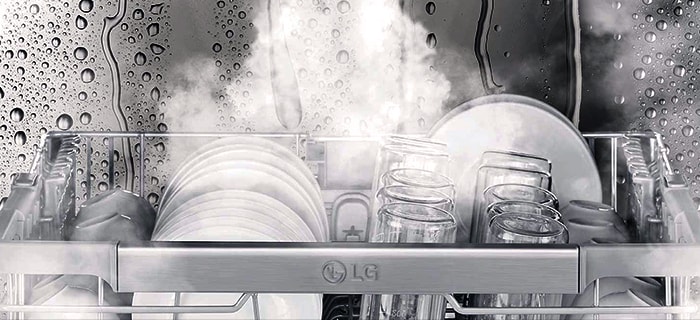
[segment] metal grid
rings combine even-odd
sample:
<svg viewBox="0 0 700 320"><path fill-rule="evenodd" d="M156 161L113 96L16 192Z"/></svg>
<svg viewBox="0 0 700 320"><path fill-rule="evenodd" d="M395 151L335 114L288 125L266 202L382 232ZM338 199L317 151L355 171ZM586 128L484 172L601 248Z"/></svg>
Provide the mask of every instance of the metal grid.
<svg viewBox="0 0 700 320"><path fill-rule="evenodd" d="M86 190L83 200L92 196L94 191L93 180L95 140L102 139L106 152L98 153L106 158L107 189L120 187L134 191L143 196L147 195L148 187L146 181L148 165L147 146L160 139L217 139L223 137L236 136L241 134L199 133L194 134L178 133L61 132L48 134L46 141L56 139L77 138L84 142L82 162L78 157L74 160L75 167L84 167L85 185L81 186L80 179L73 179L75 191L82 187ZM608 202L618 209L621 198L628 196L619 192L618 149L622 140L631 139L648 139L652 148L649 161L652 165L656 162L661 165L660 183L682 186L682 179L674 175L666 156L667 152L660 136L652 133L597 133L585 135L601 166L605 166L607 161L609 170L601 170L601 177L607 188ZM608 314L634 313L643 314L687 314L697 312L696 308L674 294L676 288L687 282L687 278L665 277L666 293L665 307L599 307L599 280L594 280L594 307L546 308L515 308L511 309L477 308L465 307L451 294L444 295L456 313L469 315L490 314ZM12 277L14 286L13 305L8 304L0 305L0 310L4 312L57 312L150 313L231 313L236 311L252 300L256 308L256 293L246 293L235 303L229 306L213 306L131 307L109 306L58 306L54 307L42 306L24 306L23 295L15 292L22 292L24 285L22 276L15 273ZM379 139L363 137L358 138L314 137L303 134L253 134L256 136L274 139L286 139L291 142L290 148L303 158L308 142L319 143L354 141L375 142ZM137 151L136 160L137 168L130 179L121 180L117 179L118 165L115 155L115 141L123 142L123 139L131 139ZM332 316L332 310L336 310L340 304L347 309L345 315L352 317L356 316L352 295L347 295L344 302L337 302L343 299L327 297L325 314ZM51 145L45 145L43 152L38 152L31 172L38 172L51 153ZM677 238L677 233L675 238L662 237L658 240L668 242L684 242ZM684 241L694 240L694 232L698 231L691 228L691 234L685 234ZM100 277L99 295L102 299L105 281ZM316 175L321 179L322 173L314 166ZM76 194L76 203L81 200L80 194ZM75 175L79 176L79 170L75 169ZM598 157L602 151L606 156ZM74 270L77 274L85 270ZM25 236L20 239L30 239ZM51 247L46 242L46 248ZM0 264L0 271L4 270Z"/></svg>

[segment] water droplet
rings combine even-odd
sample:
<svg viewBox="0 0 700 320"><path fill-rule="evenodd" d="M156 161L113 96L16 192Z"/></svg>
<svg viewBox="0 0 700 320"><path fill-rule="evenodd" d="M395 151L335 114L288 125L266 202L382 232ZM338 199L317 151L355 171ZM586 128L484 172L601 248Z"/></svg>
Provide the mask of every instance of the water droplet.
<svg viewBox="0 0 700 320"><path fill-rule="evenodd" d="M145 54L141 52L137 52L134 57L134 60L135 64L140 66L145 64L146 62L146 58Z"/></svg>
<svg viewBox="0 0 700 320"><path fill-rule="evenodd" d="M682 134L686 137L688 137L692 136L694 132L694 128L688 124L681 129Z"/></svg>
<svg viewBox="0 0 700 320"><path fill-rule="evenodd" d="M5 53L5 57L8 59L12 59L14 56L14 52L11 50L7 50Z"/></svg>
<svg viewBox="0 0 700 320"><path fill-rule="evenodd" d="M613 66L617 69L622 69L623 67L623 63L619 61L615 61L617 62L614 62Z"/></svg>
<svg viewBox="0 0 700 320"><path fill-rule="evenodd" d="M40 8L39 7L37 4L32 4L31 6L30 4L29 10L31 14L36 14L38 13Z"/></svg>
<svg viewBox="0 0 700 320"><path fill-rule="evenodd" d="M220 52L222 49L222 47L220 43L216 43L212 46L212 50L215 52Z"/></svg>
<svg viewBox="0 0 700 320"><path fill-rule="evenodd" d="M82 47L77 47L74 51L74 56L76 59L81 61L87 58L88 54L88 52L86 48Z"/></svg>
<svg viewBox="0 0 700 320"><path fill-rule="evenodd" d="M340 35L340 31L337 29L333 29L331 32L331 33L334 38L338 38Z"/></svg>
<svg viewBox="0 0 700 320"><path fill-rule="evenodd" d="M241 19L245 19L247 14L246 13L245 11L239 11L238 13L238 17Z"/></svg>
<svg viewBox="0 0 700 320"><path fill-rule="evenodd" d="M83 112L80 116L79 118L80 122L84 125L89 125L92 119L92 118L91 114L87 112Z"/></svg>
<svg viewBox="0 0 700 320"><path fill-rule="evenodd" d="M652 57L648 55L644 55L642 58L641 62L647 65L651 64L652 60Z"/></svg>
<svg viewBox="0 0 700 320"><path fill-rule="evenodd" d="M159 123L157 127L160 132L166 132L168 129L167 125L164 123Z"/></svg>
<svg viewBox="0 0 700 320"><path fill-rule="evenodd" d="M651 43L656 41L657 37L657 36L654 32L650 31L645 34L644 38L646 41Z"/></svg>
<svg viewBox="0 0 700 320"><path fill-rule="evenodd" d="M56 122L56 126L60 129L65 131L71 128L73 124L73 120L71 116L67 114L62 114L57 118Z"/></svg>
<svg viewBox="0 0 700 320"><path fill-rule="evenodd" d="M642 0L642 1L645 5L649 5L652 4L653 0Z"/></svg>
<svg viewBox="0 0 700 320"><path fill-rule="evenodd" d="M156 87L155 87L151 90L150 94L151 98L153 101L157 101L159 100L161 95L160 90Z"/></svg>
<svg viewBox="0 0 700 320"><path fill-rule="evenodd" d="M78 94L78 99L82 101L85 101L87 98L87 93L83 91Z"/></svg>
<svg viewBox="0 0 700 320"><path fill-rule="evenodd" d="M663 31L667 29L668 27L668 25L666 21L664 20L658 20L656 24L656 28L661 31Z"/></svg>
<svg viewBox="0 0 700 320"><path fill-rule="evenodd" d="M673 71L674 75L678 76L679 77L684 77L686 73L686 69L685 67L681 65L678 65L674 67Z"/></svg>
<svg viewBox="0 0 700 320"><path fill-rule="evenodd" d="M657 115L657 112L655 108L651 107L650 107L645 110L645 116L650 119L654 119Z"/></svg>
<svg viewBox="0 0 700 320"><path fill-rule="evenodd" d="M19 121L23 120L24 116L24 111L20 108L13 108L10 112L10 119L15 122L19 122Z"/></svg>
<svg viewBox="0 0 700 320"><path fill-rule="evenodd" d="M108 187L108 184L106 182L102 181L98 183L98 187L97 185L99 191L107 191Z"/></svg>
<svg viewBox="0 0 700 320"><path fill-rule="evenodd" d="M224 8L225 6L225 2L223 1L219 1L218 0L217 5L220 8Z"/></svg>
<svg viewBox="0 0 700 320"><path fill-rule="evenodd" d="M27 58L27 52L25 50L21 49L17 51L17 54L18 58L23 60Z"/></svg>
<svg viewBox="0 0 700 320"><path fill-rule="evenodd" d="M147 28L147 32L149 36L156 36L158 33L159 35L159 23L151 23Z"/></svg>
<svg viewBox="0 0 700 320"><path fill-rule="evenodd" d="M81 79L84 83L88 83L92 82L95 78L95 74L93 70L89 68L85 68L87 69L82 70L81 75Z"/></svg>
<svg viewBox="0 0 700 320"><path fill-rule="evenodd" d="M0 88L0 99L3 99L5 95L5 94L2 88Z"/></svg>
<svg viewBox="0 0 700 320"><path fill-rule="evenodd" d="M433 33L429 33L426 38L426 44L428 47L429 48L435 48L437 43L437 39L435 34Z"/></svg>
<svg viewBox="0 0 700 320"><path fill-rule="evenodd" d="M433 1L429 1L426 5L425 9L426 11L429 15L433 15L434 14L436 10L436 6L434 2Z"/></svg>
<svg viewBox="0 0 700 320"><path fill-rule="evenodd" d="M93 9L94 5L93 1L91 0L81 0L79 4L79 8L82 12L87 13L91 11Z"/></svg>
<svg viewBox="0 0 700 320"><path fill-rule="evenodd" d="M646 97L651 98L655 96L655 90L652 88L650 87L645 90L645 96L648 96Z"/></svg>
<svg viewBox="0 0 700 320"><path fill-rule="evenodd" d="M83 16L79 15L76 18L75 23L77 28L81 30L85 29L87 27L88 23L87 21Z"/></svg>
<svg viewBox="0 0 700 320"><path fill-rule="evenodd" d="M495 25L494 27L494 31L499 32L503 29L502 28L501 25Z"/></svg>
<svg viewBox="0 0 700 320"><path fill-rule="evenodd" d="M351 6L349 2L345 0L341 0L343 1L338 2L337 7L338 11L342 13L346 13L351 10Z"/></svg>
<svg viewBox="0 0 700 320"><path fill-rule="evenodd" d="M664 127L668 124L668 120L665 118L661 118L659 121L659 125L662 127Z"/></svg>
<svg viewBox="0 0 700 320"><path fill-rule="evenodd" d="M150 205L154 205L158 202L159 198L158 194L154 193L150 193L147 197L147 200L152 204Z"/></svg>
<svg viewBox="0 0 700 320"><path fill-rule="evenodd" d="M165 50L166 49L162 46L158 44L152 43L151 45L150 43L150 48L153 53L153 54L158 55L162 54Z"/></svg>
<svg viewBox="0 0 700 320"><path fill-rule="evenodd" d="M140 20L144 18L144 11L140 9L135 9L132 15L132 18L135 20Z"/></svg>
<svg viewBox="0 0 700 320"><path fill-rule="evenodd" d="M158 15L162 13L163 8L164 4L162 3L157 3L159 4L155 4L151 5L149 10L151 14Z"/></svg>
<svg viewBox="0 0 700 320"><path fill-rule="evenodd" d="M14 136L14 141L16 145L20 145L20 146L25 144L27 140L27 137L24 131L17 131Z"/></svg>
<svg viewBox="0 0 700 320"><path fill-rule="evenodd" d="M638 80L641 80L645 78L646 74L645 70L642 68L638 68L634 70L633 73L634 78Z"/></svg>
<svg viewBox="0 0 700 320"><path fill-rule="evenodd" d="M676 16L682 16L684 12L682 7L678 6L676 7L675 7L673 11Z"/></svg>
<svg viewBox="0 0 700 320"><path fill-rule="evenodd" d="M617 104L624 104L625 100L625 97L621 95L619 95L614 97L614 102Z"/></svg>
<svg viewBox="0 0 700 320"><path fill-rule="evenodd" d="M152 77L150 73L148 72L144 72L142 75L142 80L146 82L150 81Z"/></svg>
<svg viewBox="0 0 700 320"><path fill-rule="evenodd" d="M336 55L336 60L338 63L345 64L349 61L349 53L345 50L340 50Z"/></svg>
<svg viewBox="0 0 700 320"><path fill-rule="evenodd" d="M164 143L160 142L154 145L157 151L162 152L165 150L165 146Z"/></svg>
<svg viewBox="0 0 700 320"><path fill-rule="evenodd" d="M57 47L59 46L61 42L60 38L56 37L54 37L53 39L52 37L51 43L53 47Z"/></svg>

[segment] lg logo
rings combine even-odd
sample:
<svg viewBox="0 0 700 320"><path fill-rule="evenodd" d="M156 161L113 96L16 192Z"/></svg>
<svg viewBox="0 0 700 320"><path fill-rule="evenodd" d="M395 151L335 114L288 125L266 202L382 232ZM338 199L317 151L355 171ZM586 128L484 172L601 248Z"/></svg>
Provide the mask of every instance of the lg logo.
<svg viewBox="0 0 700 320"><path fill-rule="evenodd" d="M348 281L374 281L378 280L378 266L373 264L350 264L347 266L341 262L336 260L332 260L325 263L322 268L322 277L328 282L332 284L338 284L348 279Z"/></svg>

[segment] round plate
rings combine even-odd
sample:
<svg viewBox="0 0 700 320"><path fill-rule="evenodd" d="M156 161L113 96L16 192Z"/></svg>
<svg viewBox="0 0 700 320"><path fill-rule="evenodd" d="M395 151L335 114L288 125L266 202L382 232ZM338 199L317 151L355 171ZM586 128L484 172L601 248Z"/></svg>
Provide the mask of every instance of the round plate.
<svg viewBox="0 0 700 320"><path fill-rule="evenodd" d="M309 169L305 167L303 171L285 159L269 151L268 149L257 146L245 145L239 145L228 150L222 150L210 156L200 163L196 163L188 168L178 181L179 185L173 186L173 192L185 181L191 177L207 170L211 170L216 166L236 160L241 160L254 161L274 167L284 174L289 176L299 183L303 189L312 198L312 204L317 208L319 212L325 213L324 205L319 185L317 181L308 179L307 175L311 174Z"/></svg>
<svg viewBox="0 0 700 320"><path fill-rule="evenodd" d="M285 184L296 190L298 194L302 197L307 204L314 209L318 225L323 226L321 209L323 210L323 202L319 199L315 201L298 181L286 172L276 167L258 161L240 160L233 160L220 162L200 168L191 172L190 176L182 180L180 185L172 190L172 196L169 203L164 203L158 221L166 221L171 216L174 209L172 205L174 201L179 201L178 197L187 196L186 194L179 194L180 190L199 177L210 172L215 172L230 169L248 169L252 171L257 171L273 175L279 179L284 181Z"/></svg>
<svg viewBox="0 0 700 320"><path fill-rule="evenodd" d="M550 160L552 164L553 190L562 204L566 204L571 200L585 200L601 202L602 196L602 188L597 168L586 141L575 127L555 109L544 103L530 98L513 95L491 95L472 100L457 107L442 118L430 131L429 137L446 143L451 159L450 174L456 182L456 206L462 234L458 237L463 240L470 232L477 171L483 152L491 150L513 151L539 156Z"/></svg>
<svg viewBox="0 0 700 320"><path fill-rule="evenodd" d="M154 230L154 234L158 234L162 230L173 224L175 218L180 219L195 214L200 211L215 208L228 206L233 202L235 207L252 210L255 209L262 214L267 215L280 220L284 225L288 226L297 232L304 241L317 241L320 239L315 239L310 229L298 215L282 203L277 200L259 193L239 190L223 190L205 194L188 201L171 214L168 220L163 223L158 229Z"/></svg>
<svg viewBox="0 0 700 320"><path fill-rule="evenodd" d="M182 177L187 174L189 168L200 163L208 163L208 158L226 150L232 150L237 148L244 147L255 150L265 151L280 157L285 162L293 165L298 168L310 183L317 183L309 169L302 160L288 149L279 144L264 138L244 136L236 136L238 137L222 138L206 144L194 152L184 160L170 181L163 195L163 201L166 201L169 196L169 190L177 185Z"/></svg>
<svg viewBox="0 0 700 320"><path fill-rule="evenodd" d="M219 209L213 209L201 212L166 229L162 230L153 240L161 241L168 238L177 237L188 232L204 228L217 227L237 227L258 232L267 235L287 241L291 241L298 237L289 229L282 229L279 225L275 226L268 225L269 219L263 219L258 212L248 210L221 208Z"/></svg>
<svg viewBox="0 0 700 320"><path fill-rule="evenodd" d="M291 227L286 225L280 220L262 213L254 208L243 208L243 206L234 206L231 201L222 200L224 206L198 210L194 214L185 216L179 219L173 221L171 225L164 228L153 238L160 238L162 234L167 234L181 230L188 230L198 226L213 222L224 224L239 225L243 227L252 225L261 225L259 231L263 231L269 229L273 232L279 232L292 238L302 239L303 236Z"/></svg>
<svg viewBox="0 0 700 320"><path fill-rule="evenodd" d="M327 230L324 230L313 207L305 201L299 190L295 189L287 184L281 179L268 173L245 169L228 169L226 170L206 172L207 173L192 180L178 192L183 195L171 203L174 209L183 204L188 200L201 195L211 192L223 190L246 190L261 193L279 200L299 215L312 231L317 239L322 239L327 242L328 236Z"/></svg>

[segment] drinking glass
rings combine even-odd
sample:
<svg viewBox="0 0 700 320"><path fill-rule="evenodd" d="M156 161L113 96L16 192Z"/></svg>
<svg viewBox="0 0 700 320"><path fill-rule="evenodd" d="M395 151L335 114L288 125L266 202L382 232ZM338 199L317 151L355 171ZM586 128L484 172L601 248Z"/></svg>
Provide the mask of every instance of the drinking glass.
<svg viewBox="0 0 700 320"><path fill-rule="evenodd" d="M490 243L511 244L515 243L538 244L559 244L568 243L568 231L562 223L547 216L530 213L504 213L494 217L491 221L486 242ZM561 305L561 295L533 293L529 294L481 294L476 297L476 304L480 307L555 307ZM507 320L534 320L555 319L559 316L545 315L486 315L480 319Z"/></svg>
<svg viewBox="0 0 700 320"><path fill-rule="evenodd" d="M400 185L393 185L391 186L386 186L378 191L377 199L382 206L391 203L413 203L422 204L438 208L446 211L452 213L454 212L454 203L453 198L438 190L424 187L415 187Z"/></svg>
<svg viewBox="0 0 700 320"><path fill-rule="evenodd" d="M499 184L488 187L483 193L483 197L479 202L473 217L472 232L475 240L482 241L488 226L490 219L485 217L487 215L489 206L495 203L503 201L514 200L532 202L547 206L557 210L559 206L558 200L554 194L547 190L536 186L521 184Z"/></svg>
<svg viewBox="0 0 700 320"><path fill-rule="evenodd" d="M454 183L450 178L437 172L419 169L405 168L401 168L391 170L385 173L382 178L383 184L385 186L402 185L406 186L427 188L439 191L454 199L455 192Z"/></svg>
<svg viewBox="0 0 700 320"><path fill-rule="evenodd" d="M535 186L547 190L551 188L551 173L540 171L533 171L508 167L483 166L478 169L476 187L474 197L472 220L471 241L475 242L479 240L480 234L478 230L482 224L479 220L487 205L483 196L483 192L491 186L503 184L518 184Z"/></svg>
<svg viewBox="0 0 700 320"><path fill-rule="evenodd" d="M497 166L502 167L507 167L526 170L546 172L551 173L551 163L548 159L533 155L510 151L495 151L487 151L482 154L481 161L481 165Z"/></svg>
<svg viewBox="0 0 700 320"><path fill-rule="evenodd" d="M485 211L485 215L480 229L481 233L479 239L481 243L485 242L488 235L490 225L494 217L502 214L521 213L541 215L557 221L561 221L561 214L555 209L549 206L540 203L518 200L509 200L505 201L495 202L490 204Z"/></svg>
<svg viewBox="0 0 700 320"><path fill-rule="evenodd" d="M455 242L456 221L453 215L444 210L422 204L410 203L393 203L382 206L379 212L378 221L376 232L372 235L371 242L378 243L451 243ZM443 298L438 295L418 295L405 294L401 295L363 295L361 319L383 320L414 319L444 319L444 315L446 304Z"/></svg>

